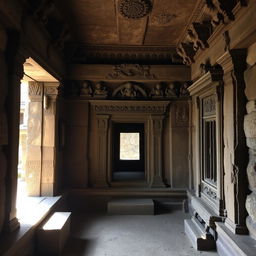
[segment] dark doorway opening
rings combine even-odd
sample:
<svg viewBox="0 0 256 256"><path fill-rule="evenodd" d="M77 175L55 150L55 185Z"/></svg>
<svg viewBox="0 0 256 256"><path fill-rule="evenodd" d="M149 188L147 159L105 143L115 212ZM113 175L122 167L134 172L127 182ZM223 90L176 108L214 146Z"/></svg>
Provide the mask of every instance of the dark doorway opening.
<svg viewBox="0 0 256 256"><path fill-rule="evenodd" d="M144 138L144 123L114 123L113 128L113 181L122 181L141 180L145 180L145 161Z"/></svg>

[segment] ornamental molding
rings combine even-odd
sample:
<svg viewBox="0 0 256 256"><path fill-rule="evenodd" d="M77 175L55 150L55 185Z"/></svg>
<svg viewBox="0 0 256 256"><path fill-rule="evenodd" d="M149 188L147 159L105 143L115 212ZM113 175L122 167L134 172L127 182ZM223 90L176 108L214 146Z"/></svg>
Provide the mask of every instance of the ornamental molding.
<svg viewBox="0 0 256 256"><path fill-rule="evenodd" d="M142 101L101 101L93 100L95 101L90 101L90 103L94 111L98 114L112 114L117 112L122 113L128 113L159 114L165 114L168 106L170 102L168 101L160 101L154 102L154 106L152 102Z"/></svg>
<svg viewBox="0 0 256 256"><path fill-rule="evenodd" d="M118 8L121 15L126 18L132 19L136 19L143 18L144 16L148 15L152 7L151 4L152 3L148 0L120 0Z"/></svg>

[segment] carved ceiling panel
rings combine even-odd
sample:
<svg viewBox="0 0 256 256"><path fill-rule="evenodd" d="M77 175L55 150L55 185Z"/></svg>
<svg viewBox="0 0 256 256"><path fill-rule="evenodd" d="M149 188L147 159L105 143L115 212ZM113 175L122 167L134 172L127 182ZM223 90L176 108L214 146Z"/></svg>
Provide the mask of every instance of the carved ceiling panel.
<svg viewBox="0 0 256 256"><path fill-rule="evenodd" d="M202 0L188 0L184 1L178 0L158 0L156 1L148 0L62 0L54 0L62 11L68 21L72 31L78 43L85 44L116 45L161 45L176 46L179 37L189 22L191 14L196 6L196 3Z"/></svg>

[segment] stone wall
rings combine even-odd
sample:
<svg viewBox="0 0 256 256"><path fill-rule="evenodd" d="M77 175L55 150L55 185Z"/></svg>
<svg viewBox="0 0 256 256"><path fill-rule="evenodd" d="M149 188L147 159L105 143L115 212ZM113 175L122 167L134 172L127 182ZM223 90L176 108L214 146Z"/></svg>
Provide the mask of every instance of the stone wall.
<svg viewBox="0 0 256 256"><path fill-rule="evenodd" d="M246 204L246 208L249 215L246 220L247 227L251 236L256 240L256 53L255 55L256 49L256 43L248 49L248 53L247 62L249 66L245 73L245 77L246 87L245 92L248 100L247 107L247 114L244 119L244 130L246 135L247 141L247 145L249 149L249 162L247 168L247 173L249 184L249 188L251 192L247 197Z"/></svg>

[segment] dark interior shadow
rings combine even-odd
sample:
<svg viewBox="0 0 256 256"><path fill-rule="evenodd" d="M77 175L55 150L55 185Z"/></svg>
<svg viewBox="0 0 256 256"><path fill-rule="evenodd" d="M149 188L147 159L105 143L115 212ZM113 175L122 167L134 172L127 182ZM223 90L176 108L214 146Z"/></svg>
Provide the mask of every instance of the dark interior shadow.
<svg viewBox="0 0 256 256"><path fill-rule="evenodd" d="M66 243L66 244L62 253L61 256L83 256L89 254L95 247L96 242L95 239L83 239L74 237L70 237Z"/></svg>

